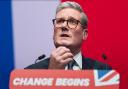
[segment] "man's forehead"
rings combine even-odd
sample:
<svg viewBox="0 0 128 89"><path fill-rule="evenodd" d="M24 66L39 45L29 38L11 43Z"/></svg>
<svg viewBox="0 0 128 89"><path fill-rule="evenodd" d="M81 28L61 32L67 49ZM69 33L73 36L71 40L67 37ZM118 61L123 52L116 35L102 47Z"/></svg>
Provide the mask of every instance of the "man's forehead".
<svg viewBox="0 0 128 89"><path fill-rule="evenodd" d="M79 11L72 8L66 8L61 10L56 14L56 18L62 18L67 19L71 18L78 19L78 21L81 17L81 13Z"/></svg>
<svg viewBox="0 0 128 89"><path fill-rule="evenodd" d="M74 19L79 20L71 16L68 17L64 17L58 18L57 16L57 19L64 19L65 20Z"/></svg>

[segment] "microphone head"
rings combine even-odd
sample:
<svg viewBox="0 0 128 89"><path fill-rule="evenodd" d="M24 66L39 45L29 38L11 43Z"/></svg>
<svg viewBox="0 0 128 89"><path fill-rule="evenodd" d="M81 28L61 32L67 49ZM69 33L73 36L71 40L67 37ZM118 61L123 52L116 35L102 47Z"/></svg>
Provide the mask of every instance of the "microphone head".
<svg viewBox="0 0 128 89"><path fill-rule="evenodd" d="M102 56L102 57L105 61L107 58L106 54L103 53Z"/></svg>
<svg viewBox="0 0 128 89"><path fill-rule="evenodd" d="M37 58L39 59L37 60L40 60L44 58L45 57L47 56L44 54L43 54Z"/></svg>

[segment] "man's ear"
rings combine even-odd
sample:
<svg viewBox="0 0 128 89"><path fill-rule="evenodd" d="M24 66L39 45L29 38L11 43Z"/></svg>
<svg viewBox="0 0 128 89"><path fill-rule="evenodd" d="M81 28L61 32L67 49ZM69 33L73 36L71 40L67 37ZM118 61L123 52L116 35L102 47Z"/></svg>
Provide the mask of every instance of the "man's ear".
<svg viewBox="0 0 128 89"><path fill-rule="evenodd" d="M86 40L88 36L88 29L83 29L83 40Z"/></svg>

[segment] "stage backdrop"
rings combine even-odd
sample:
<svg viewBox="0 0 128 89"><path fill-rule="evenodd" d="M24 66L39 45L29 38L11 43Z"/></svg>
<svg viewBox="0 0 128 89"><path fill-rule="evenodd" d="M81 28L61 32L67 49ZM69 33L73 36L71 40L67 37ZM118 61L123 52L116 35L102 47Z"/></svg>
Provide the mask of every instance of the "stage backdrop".
<svg viewBox="0 0 128 89"><path fill-rule="evenodd" d="M35 59L39 56L43 54L47 54L47 58L49 56L51 51L54 47L52 38L53 32L53 28L52 21L53 17L54 19L56 6L62 1L59 0L1 0L0 3L0 62L0 89L8 89L8 81L10 72L14 69L22 69L30 64L34 63ZM109 64L114 68L121 73L121 82L122 88L126 89L126 84L128 81L128 73L127 71L128 67L127 62L128 56L127 58L128 42L127 37L128 29L127 23L128 19L128 14L127 12L128 8L127 4L128 6L127 0L72 0L70 1L75 1L81 4L89 18L89 28L88 26L89 33L88 38L87 40L83 42L82 51L84 55L85 56L93 58L93 59L101 61ZM102 57L103 54L107 57L105 61Z"/></svg>

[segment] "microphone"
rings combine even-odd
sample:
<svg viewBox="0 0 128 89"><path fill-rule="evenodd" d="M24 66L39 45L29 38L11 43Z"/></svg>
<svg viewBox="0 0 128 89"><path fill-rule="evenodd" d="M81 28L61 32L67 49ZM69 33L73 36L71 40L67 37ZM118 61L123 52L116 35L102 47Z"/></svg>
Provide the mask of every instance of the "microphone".
<svg viewBox="0 0 128 89"><path fill-rule="evenodd" d="M38 57L35 61L35 65L36 64L38 60L44 59L46 56L47 55L43 54L42 55Z"/></svg>
<svg viewBox="0 0 128 89"><path fill-rule="evenodd" d="M106 54L103 53L102 56L103 59L106 60L107 60L107 58Z"/></svg>
<svg viewBox="0 0 128 89"><path fill-rule="evenodd" d="M102 57L105 61L107 64L106 60L108 59L106 54L104 53L103 52ZM108 70L107 65L106 63L105 66L105 70Z"/></svg>

